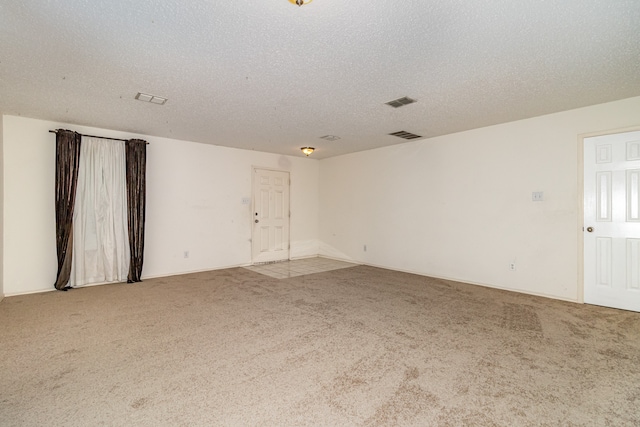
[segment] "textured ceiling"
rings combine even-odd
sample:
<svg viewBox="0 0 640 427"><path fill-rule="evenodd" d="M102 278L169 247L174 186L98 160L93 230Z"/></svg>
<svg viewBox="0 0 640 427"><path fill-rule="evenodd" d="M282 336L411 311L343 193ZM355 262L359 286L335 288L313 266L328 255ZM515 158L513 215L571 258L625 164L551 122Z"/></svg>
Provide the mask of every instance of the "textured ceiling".
<svg viewBox="0 0 640 427"><path fill-rule="evenodd" d="M403 130L427 137L435 136L640 95L640 0L605 0L521 1L507 0L317 0L300 8L284 0L160 0L156 1L34 0L0 0L0 109L1 113L282 154L302 155L300 146L316 146L315 159L406 142L388 133ZM137 91L169 98L163 107L134 100ZM383 103L407 95L419 102L396 109ZM337 142L318 139L324 134L341 136Z"/></svg>

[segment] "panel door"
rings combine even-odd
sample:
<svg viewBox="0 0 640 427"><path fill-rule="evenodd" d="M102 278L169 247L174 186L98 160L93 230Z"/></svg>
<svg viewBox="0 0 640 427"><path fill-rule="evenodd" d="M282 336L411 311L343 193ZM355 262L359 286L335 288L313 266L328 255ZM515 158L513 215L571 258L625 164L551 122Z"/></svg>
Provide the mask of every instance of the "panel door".
<svg viewBox="0 0 640 427"><path fill-rule="evenodd" d="M640 131L586 138L584 144L584 299L586 303L640 312Z"/></svg>
<svg viewBox="0 0 640 427"><path fill-rule="evenodd" d="M253 210L252 257L253 263L280 261L289 259L289 173L287 172L254 168L253 175Z"/></svg>

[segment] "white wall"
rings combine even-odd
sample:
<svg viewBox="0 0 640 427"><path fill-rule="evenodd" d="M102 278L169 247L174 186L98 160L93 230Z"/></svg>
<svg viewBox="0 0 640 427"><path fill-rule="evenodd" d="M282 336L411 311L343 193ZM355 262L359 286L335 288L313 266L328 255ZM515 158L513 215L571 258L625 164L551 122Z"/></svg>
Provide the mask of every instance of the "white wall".
<svg viewBox="0 0 640 427"><path fill-rule="evenodd" d="M3 155L4 151L3 136L2 128L3 130L3 116L4 115L0 114L0 302L4 297L4 289L3 266L3 250L4 246L3 241L3 223L2 219L4 214L4 196L3 198L4 190L4 166Z"/></svg>
<svg viewBox="0 0 640 427"><path fill-rule="evenodd" d="M640 125L640 97L409 143L323 160L320 169L320 226L321 254L394 269L570 300L579 300L578 267L580 252L577 233L582 232L578 206L582 189L579 185L578 135ZM530 200L533 191L543 191L545 200L537 203ZM509 271L509 262L516 262L516 271Z"/></svg>
<svg viewBox="0 0 640 427"><path fill-rule="evenodd" d="M251 208L240 201L251 196L251 166L258 166L291 171L291 232L292 258L322 254L389 268L571 300L578 300L579 233L582 221L579 217L578 135L640 125L640 96L616 102L318 161L301 157L283 156L11 116L3 116L4 219L2 284L6 295L51 290L56 271L54 201L55 138L48 129L70 128L83 133L123 138L138 137L148 140L148 165L147 224L144 278L250 264ZM531 191L544 191L545 202L531 202ZM509 271L508 263L516 261L517 271ZM184 250L190 251L190 258L183 259Z"/></svg>
<svg viewBox="0 0 640 427"><path fill-rule="evenodd" d="M251 264L251 206L242 204L242 197L251 197L252 166L291 171L291 254L292 258L318 255L318 222L319 164L317 160L234 149L163 138L112 131L12 116L4 116L3 130L4 140L4 292L8 295L53 289L56 269L54 196L55 136L48 129L67 128L83 133L118 138L138 137L149 141L147 156L147 216L143 278ZM189 251L189 259L183 258L184 251Z"/></svg>

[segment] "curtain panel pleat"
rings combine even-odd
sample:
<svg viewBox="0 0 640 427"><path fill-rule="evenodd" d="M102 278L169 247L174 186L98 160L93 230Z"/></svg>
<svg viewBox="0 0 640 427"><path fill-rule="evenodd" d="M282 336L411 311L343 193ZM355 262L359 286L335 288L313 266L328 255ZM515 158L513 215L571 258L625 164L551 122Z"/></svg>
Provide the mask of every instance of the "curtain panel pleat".
<svg viewBox="0 0 640 427"><path fill-rule="evenodd" d="M56 245L58 266L56 279L54 287L59 290L65 290L70 277L72 254L72 225L78 176L81 141L81 134L67 130L56 130L56 160L55 193L56 235Z"/></svg>
<svg viewBox="0 0 640 427"><path fill-rule="evenodd" d="M131 258L128 279L128 283L140 282L142 273L144 249L145 215L146 193L146 141L133 139L126 142L126 179L128 210L128 221L129 241Z"/></svg>

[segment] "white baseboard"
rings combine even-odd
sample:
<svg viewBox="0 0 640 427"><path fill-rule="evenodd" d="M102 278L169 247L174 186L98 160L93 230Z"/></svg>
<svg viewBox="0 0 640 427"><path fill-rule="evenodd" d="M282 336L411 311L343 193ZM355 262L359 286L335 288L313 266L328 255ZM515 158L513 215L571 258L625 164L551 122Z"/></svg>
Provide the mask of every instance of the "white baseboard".
<svg viewBox="0 0 640 427"><path fill-rule="evenodd" d="M142 280L158 278L175 276L182 275L205 272L218 270L231 268L244 267L252 265L250 264L238 264L240 265L235 265L220 267L189 271L158 275L147 276L143 276ZM56 291L56 289L52 287L52 288L43 289L39 290L32 290L24 292L10 293L3 295L6 297L10 297L24 295L35 294L47 292ZM81 286L75 289L112 284L123 283L128 283L126 282L105 282L101 283L94 283Z"/></svg>
<svg viewBox="0 0 640 427"><path fill-rule="evenodd" d="M467 284L502 290L524 294L542 297L576 303L582 303L576 299L564 298L558 296L512 288L496 285L453 278L429 274L415 271L392 268L385 266L368 263L360 263L364 265L394 271L402 272L427 277Z"/></svg>
<svg viewBox="0 0 640 427"><path fill-rule="evenodd" d="M253 265L250 263L244 263L240 264L225 266L203 269L180 272L164 274L145 276L142 277L142 281L149 279L177 276L182 275L198 273L221 270L226 269L243 267L247 267Z"/></svg>
<svg viewBox="0 0 640 427"><path fill-rule="evenodd" d="M42 289L40 290L32 290L24 292L11 293L7 293L3 296L7 297L10 297L24 295L35 294L54 291L57 289L53 288Z"/></svg>
<svg viewBox="0 0 640 427"><path fill-rule="evenodd" d="M553 295L528 291L490 284L471 281L435 275L409 270L399 269L381 265L356 261L356 260L339 257L335 257L324 255L312 255L292 258L290 260L298 260L318 257L355 264L412 274L425 277L430 277L438 279L468 284L530 295L548 298L575 303L582 303L576 299L565 298ZM207 272L232 268L247 267L253 265L250 263L235 265L174 273L168 274L147 276L143 276L142 280L176 276L190 274ZM34 290L26 292L13 293L5 294L4 297L9 297L55 291L55 288L50 289ZM99 286L110 283L101 283L99 284L91 284L82 287Z"/></svg>

